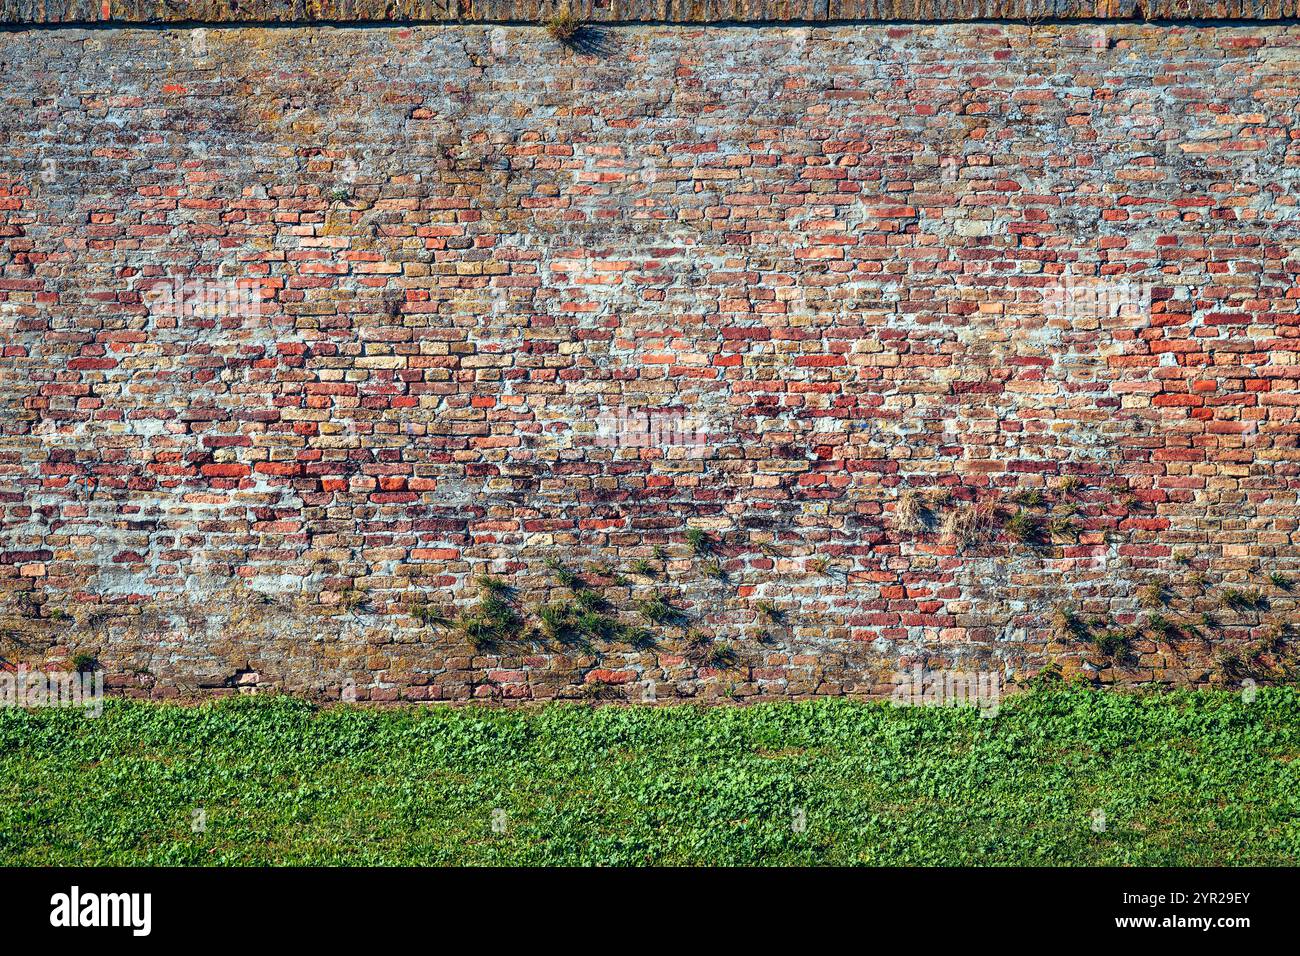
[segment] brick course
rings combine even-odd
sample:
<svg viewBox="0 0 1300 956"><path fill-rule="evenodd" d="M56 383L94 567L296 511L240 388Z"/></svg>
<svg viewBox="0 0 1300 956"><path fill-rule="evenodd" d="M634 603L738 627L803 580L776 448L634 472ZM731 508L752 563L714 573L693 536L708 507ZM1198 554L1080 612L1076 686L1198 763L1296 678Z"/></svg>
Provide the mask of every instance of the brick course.
<svg viewBox="0 0 1300 956"><path fill-rule="evenodd" d="M1030 673L1051 662L1101 681L1187 683L1288 677L1300 488L1297 279L1300 27L1010 24L806 27L633 27L603 30L571 49L526 26L57 30L0 34L0 657L45 666L92 653L125 692L166 696L259 687L372 700L611 698L715 698L888 693L893 672L918 665ZM482 609L480 575L497 575L530 631L519 640L480 643L438 620ZM586 640L539 631L542 605L573 600L565 568L598 594ZM1132 656L1101 654L1093 636L1124 632ZM694 554L688 529L706 531L712 552ZM677 613L646 607L659 594Z"/></svg>

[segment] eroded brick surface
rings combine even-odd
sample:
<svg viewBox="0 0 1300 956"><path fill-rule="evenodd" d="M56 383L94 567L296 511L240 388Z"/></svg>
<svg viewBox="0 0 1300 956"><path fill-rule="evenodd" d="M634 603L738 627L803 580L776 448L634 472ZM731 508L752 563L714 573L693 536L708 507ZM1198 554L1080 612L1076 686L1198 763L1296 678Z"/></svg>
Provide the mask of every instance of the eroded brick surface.
<svg viewBox="0 0 1300 956"><path fill-rule="evenodd" d="M592 36L584 55L526 28L74 30L0 35L0 614L0 655L38 665L93 653L119 688L157 695L257 687L378 700L695 697L883 693L900 667L1035 670L1053 660L1105 680L1186 683L1285 675L1298 553L1297 218L1299 28L957 25L797 29L627 28ZM583 624L491 645L438 622L479 608L475 578L493 573L515 589L501 596L534 629L542 603L573 601L557 562L603 598ZM1122 667L1096 645L1113 632L1131 647ZM687 529L707 531L714 554L692 554ZM638 604L661 594L681 618Z"/></svg>

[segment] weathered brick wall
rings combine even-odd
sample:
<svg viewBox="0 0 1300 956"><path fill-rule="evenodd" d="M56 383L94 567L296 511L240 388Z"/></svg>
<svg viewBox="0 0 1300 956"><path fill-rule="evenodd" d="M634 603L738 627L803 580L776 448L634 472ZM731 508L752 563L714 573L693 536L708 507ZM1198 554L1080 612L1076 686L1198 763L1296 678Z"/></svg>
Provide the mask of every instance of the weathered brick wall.
<svg viewBox="0 0 1300 956"><path fill-rule="evenodd" d="M300 23L379 22L538 23L564 8L593 23L770 23L780 21L836 22L851 21L942 21L1079 19L1193 21L1278 20L1300 16L1299 0L0 0L0 23L43 24L94 23Z"/></svg>
<svg viewBox="0 0 1300 956"><path fill-rule="evenodd" d="M39 665L95 656L116 685L160 695L252 685L377 700L621 696L667 698L888 692L894 671L916 665L1030 673L1050 662L1106 680L1187 682L1287 677L1297 573L1300 126L1300 28L1288 26L888 24L812 28L632 27L588 34L576 50L527 27L40 30L0 37L0 657Z"/></svg>

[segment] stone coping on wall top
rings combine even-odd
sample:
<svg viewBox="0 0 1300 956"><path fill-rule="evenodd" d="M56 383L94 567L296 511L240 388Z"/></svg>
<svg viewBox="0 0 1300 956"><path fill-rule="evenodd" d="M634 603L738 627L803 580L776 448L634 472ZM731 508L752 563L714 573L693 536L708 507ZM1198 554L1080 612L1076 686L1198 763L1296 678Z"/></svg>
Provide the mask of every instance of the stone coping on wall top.
<svg viewBox="0 0 1300 956"><path fill-rule="evenodd" d="M1300 0L557 0L406 0L0 0L0 24L180 23L443 22L536 22L549 18L558 6L571 6L575 14L587 22L729 23L893 21L1050 20L1285 20L1297 17Z"/></svg>

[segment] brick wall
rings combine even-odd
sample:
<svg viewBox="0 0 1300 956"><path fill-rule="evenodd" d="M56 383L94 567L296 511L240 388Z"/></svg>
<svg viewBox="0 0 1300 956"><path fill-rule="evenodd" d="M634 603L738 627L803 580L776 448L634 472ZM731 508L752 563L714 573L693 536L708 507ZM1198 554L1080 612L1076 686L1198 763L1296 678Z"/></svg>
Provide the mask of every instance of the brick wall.
<svg viewBox="0 0 1300 956"><path fill-rule="evenodd" d="M918 666L1030 674L1050 663L1098 681L1192 683L1289 676L1297 552L1300 148L1300 27L972 24L814 27L627 27L587 33L568 47L527 26L46 30L0 35L0 658L46 667L94 657L119 689L158 696L263 687L363 699L699 698L888 693L898 671Z"/></svg>

